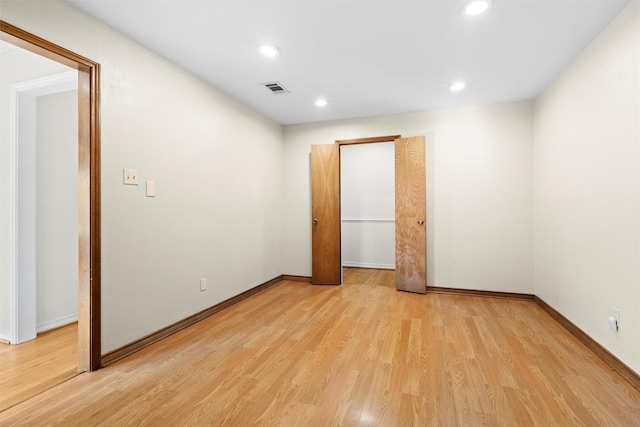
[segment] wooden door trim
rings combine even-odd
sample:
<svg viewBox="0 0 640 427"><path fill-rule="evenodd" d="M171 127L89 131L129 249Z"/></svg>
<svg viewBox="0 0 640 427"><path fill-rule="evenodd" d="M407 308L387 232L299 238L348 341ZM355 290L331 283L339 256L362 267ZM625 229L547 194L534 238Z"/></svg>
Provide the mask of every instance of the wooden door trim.
<svg viewBox="0 0 640 427"><path fill-rule="evenodd" d="M367 144L368 143L391 142L395 141L397 139L401 138L401 135L389 135L391 136L386 136L372 137L352 139L342 140L336 140L335 143L339 145Z"/></svg>
<svg viewBox="0 0 640 427"><path fill-rule="evenodd" d="M79 183L79 254L80 272L78 293L79 303L78 323L79 347L79 370L92 371L101 368L101 256L100 153L100 64L50 42L4 21L0 20L0 39L47 58L78 70L78 113Z"/></svg>

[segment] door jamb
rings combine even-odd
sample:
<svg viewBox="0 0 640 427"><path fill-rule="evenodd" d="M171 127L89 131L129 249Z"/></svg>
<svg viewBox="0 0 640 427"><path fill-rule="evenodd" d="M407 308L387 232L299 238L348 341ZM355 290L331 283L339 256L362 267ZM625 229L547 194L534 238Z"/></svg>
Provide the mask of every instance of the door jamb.
<svg viewBox="0 0 640 427"><path fill-rule="evenodd" d="M367 144L368 143L391 142L395 141L397 139L401 138L401 135L392 135L388 136L372 137L353 139L341 140L336 140L335 143L339 145Z"/></svg>
<svg viewBox="0 0 640 427"><path fill-rule="evenodd" d="M78 70L78 114L79 192L78 197L79 213L78 218L79 232L78 341L79 359L77 368L81 371L93 371L101 368L101 257L100 142L100 64L86 58L12 25L0 19L0 39L22 48Z"/></svg>

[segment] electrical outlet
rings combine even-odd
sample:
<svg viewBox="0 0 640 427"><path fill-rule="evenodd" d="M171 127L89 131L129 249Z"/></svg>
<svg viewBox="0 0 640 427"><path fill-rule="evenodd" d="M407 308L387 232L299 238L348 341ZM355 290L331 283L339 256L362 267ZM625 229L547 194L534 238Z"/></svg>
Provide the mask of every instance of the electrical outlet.
<svg viewBox="0 0 640 427"><path fill-rule="evenodd" d="M618 330L620 327L620 309L615 307L613 307L612 310L612 316L617 320L617 324Z"/></svg>
<svg viewBox="0 0 640 427"><path fill-rule="evenodd" d="M207 279L205 278L201 278L200 281L200 290L201 292L206 290L207 288Z"/></svg>
<svg viewBox="0 0 640 427"><path fill-rule="evenodd" d="M138 172L137 170L129 169L123 169L123 183L126 185L138 185Z"/></svg>

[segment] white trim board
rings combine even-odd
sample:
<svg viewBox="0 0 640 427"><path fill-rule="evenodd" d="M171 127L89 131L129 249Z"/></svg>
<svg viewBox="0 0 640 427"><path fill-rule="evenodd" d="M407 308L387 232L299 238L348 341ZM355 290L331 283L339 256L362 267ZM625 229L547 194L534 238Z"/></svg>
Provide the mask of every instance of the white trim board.
<svg viewBox="0 0 640 427"><path fill-rule="evenodd" d="M39 333L70 324L78 321L78 314L76 313L66 316L41 324L37 325L36 331Z"/></svg>

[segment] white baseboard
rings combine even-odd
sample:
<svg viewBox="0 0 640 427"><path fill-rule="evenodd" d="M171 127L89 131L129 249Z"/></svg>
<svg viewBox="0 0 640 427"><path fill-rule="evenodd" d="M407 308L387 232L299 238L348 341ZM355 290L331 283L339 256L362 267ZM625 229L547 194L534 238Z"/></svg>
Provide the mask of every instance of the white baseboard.
<svg viewBox="0 0 640 427"><path fill-rule="evenodd" d="M347 262L343 262L343 267L369 268L376 269L395 269L395 265L393 264L373 264L369 263Z"/></svg>
<svg viewBox="0 0 640 427"><path fill-rule="evenodd" d="M79 319L77 313L75 313L70 315L66 316L47 322L41 324L36 326L36 332L39 333L75 322Z"/></svg>
<svg viewBox="0 0 640 427"><path fill-rule="evenodd" d="M10 342L11 340L11 336L9 332L1 331L0 332L0 340Z"/></svg>

